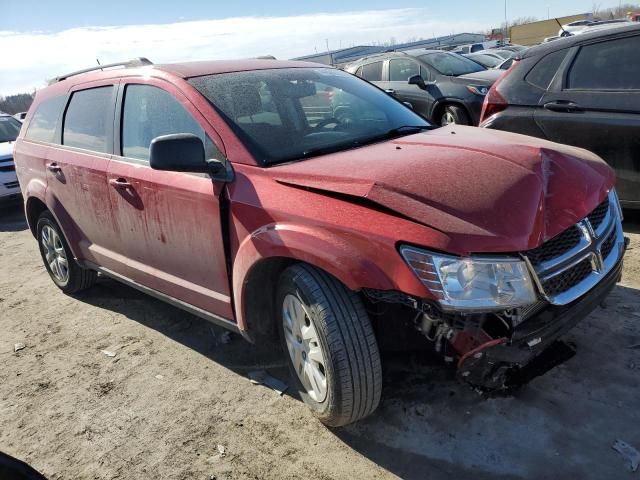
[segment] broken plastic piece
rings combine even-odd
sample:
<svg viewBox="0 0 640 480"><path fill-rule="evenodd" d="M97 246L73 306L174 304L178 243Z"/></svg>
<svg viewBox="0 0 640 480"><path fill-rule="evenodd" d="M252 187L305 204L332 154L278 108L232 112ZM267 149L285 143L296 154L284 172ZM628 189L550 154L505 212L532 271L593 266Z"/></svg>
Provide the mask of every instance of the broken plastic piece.
<svg viewBox="0 0 640 480"><path fill-rule="evenodd" d="M640 453L635 448L628 444L618 439L613 443L612 448L622 455L625 458L630 461L631 465L631 469L633 472L637 471L640 464Z"/></svg>
<svg viewBox="0 0 640 480"><path fill-rule="evenodd" d="M287 390L288 386L287 384L271 376L264 370L257 370L248 373L249 378L252 383L257 384L261 384L266 386L272 389L281 395Z"/></svg>

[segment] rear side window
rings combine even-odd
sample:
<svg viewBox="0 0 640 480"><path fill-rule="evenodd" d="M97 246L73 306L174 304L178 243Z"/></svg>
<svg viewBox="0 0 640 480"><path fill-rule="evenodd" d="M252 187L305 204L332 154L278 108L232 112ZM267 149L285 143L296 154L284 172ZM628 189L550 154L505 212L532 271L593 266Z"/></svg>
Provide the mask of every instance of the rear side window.
<svg viewBox="0 0 640 480"><path fill-rule="evenodd" d="M205 134L204 130L179 101L169 93L157 87L146 85L137 85L133 84L126 87L122 120L122 132L121 139L123 156L149 161L150 142L158 136L181 133L190 133L200 137L205 145L205 152L208 158L222 159L222 155L216 150L214 144Z"/></svg>
<svg viewBox="0 0 640 480"><path fill-rule="evenodd" d="M382 74L383 62L382 61L364 65L362 68L362 72L361 77L366 80L371 82L376 81L382 81Z"/></svg>
<svg viewBox="0 0 640 480"><path fill-rule="evenodd" d="M566 49L548 54L539 61L527 75L525 79L528 83L541 89L546 90L548 89L551 83L567 53Z"/></svg>
<svg viewBox="0 0 640 480"><path fill-rule="evenodd" d="M55 139L55 132L57 123L64 105L65 96L60 96L48 99L42 102L37 108L29 124L27 131L25 135L25 139L29 140L49 143L53 143Z"/></svg>
<svg viewBox="0 0 640 480"><path fill-rule="evenodd" d="M390 81L400 81L407 82L410 77L416 75L420 75L420 66L415 62L408 59L391 59L389 65L389 69Z"/></svg>
<svg viewBox="0 0 640 480"><path fill-rule="evenodd" d="M107 152L108 139L107 137L108 127L112 120L111 116L113 99L113 86L77 91L73 93L65 115L63 130L63 145L80 148L103 153Z"/></svg>
<svg viewBox="0 0 640 480"><path fill-rule="evenodd" d="M635 90L640 89L640 36L608 41L582 47L579 52L569 72L567 87L571 89L606 90Z"/></svg>

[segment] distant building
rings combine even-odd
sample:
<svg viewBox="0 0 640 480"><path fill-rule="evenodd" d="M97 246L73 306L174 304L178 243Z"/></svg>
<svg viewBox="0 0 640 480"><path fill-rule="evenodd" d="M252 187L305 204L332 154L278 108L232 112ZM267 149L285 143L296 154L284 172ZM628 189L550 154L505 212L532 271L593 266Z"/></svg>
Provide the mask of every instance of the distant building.
<svg viewBox="0 0 640 480"><path fill-rule="evenodd" d="M510 42L514 44L529 46L538 44L543 42L545 38L549 37L558 36L561 26L573 22L583 20L591 20L593 15L586 13L581 14L540 21L514 26L510 28Z"/></svg>
<svg viewBox="0 0 640 480"><path fill-rule="evenodd" d="M291 60L301 60L329 65L342 66L346 65L366 56L391 50L398 51L409 50L423 48L427 49L450 48L470 43L485 42L485 34L465 33L451 35L388 46L372 46L364 45L303 56Z"/></svg>

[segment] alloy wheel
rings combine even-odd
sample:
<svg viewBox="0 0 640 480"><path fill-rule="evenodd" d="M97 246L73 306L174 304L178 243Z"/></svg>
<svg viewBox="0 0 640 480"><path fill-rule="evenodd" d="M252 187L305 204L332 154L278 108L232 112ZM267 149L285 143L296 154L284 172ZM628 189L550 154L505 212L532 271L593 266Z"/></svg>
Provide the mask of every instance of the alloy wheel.
<svg viewBox="0 0 640 480"><path fill-rule="evenodd" d="M44 249L45 258L51 272L56 280L63 284L67 282L69 278L69 269L68 260L60 237L56 231L47 224L41 229L41 243Z"/></svg>
<svg viewBox="0 0 640 480"><path fill-rule="evenodd" d="M441 120L441 126L445 126L451 124L455 124L456 122L455 118L451 112L447 111L446 111L443 116Z"/></svg>
<svg viewBox="0 0 640 480"><path fill-rule="evenodd" d="M282 311L283 315L284 337L292 363L300 381L310 397L317 402L323 402L327 395L327 383L325 363L325 356L314 324L309 314L307 306L295 295L289 294L284 298Z"/></svg>

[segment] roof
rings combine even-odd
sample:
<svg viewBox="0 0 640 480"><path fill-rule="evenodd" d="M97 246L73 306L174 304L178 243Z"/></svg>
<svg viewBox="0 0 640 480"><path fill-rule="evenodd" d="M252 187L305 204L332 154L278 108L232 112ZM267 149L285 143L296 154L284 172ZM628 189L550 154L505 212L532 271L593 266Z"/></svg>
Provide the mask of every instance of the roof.
<svg viewBox="0 0 640 480"><path fill-rule="evenodd" d="M323 66L317 63L297 61L279 60L251 59L246 59L242 60L227 60L201 61L154 65L146 68L162 70L182 78L188 78L206 75L244 71L273 69L290 68L322 68Z"/></svg>
<svg viewBox="0 0 640 480"><path fill-rule="evenodd" d="M606 29L600 29L587 33L560 38L551 42L534 46L523 52L519 56L524 59L572 47L575 45L584 43L594 39L624 35L631 32L640 32L640 23L631 23L628 25L612 26Z"/></svg>

